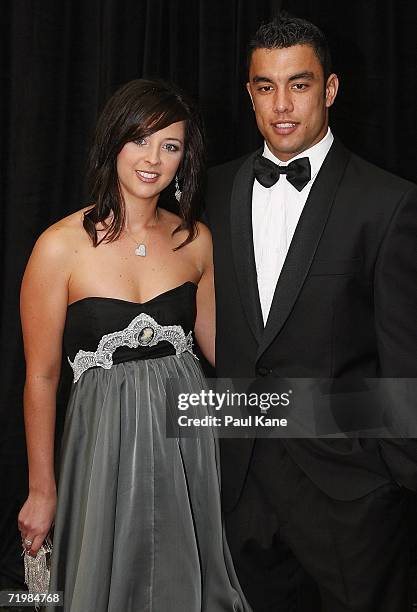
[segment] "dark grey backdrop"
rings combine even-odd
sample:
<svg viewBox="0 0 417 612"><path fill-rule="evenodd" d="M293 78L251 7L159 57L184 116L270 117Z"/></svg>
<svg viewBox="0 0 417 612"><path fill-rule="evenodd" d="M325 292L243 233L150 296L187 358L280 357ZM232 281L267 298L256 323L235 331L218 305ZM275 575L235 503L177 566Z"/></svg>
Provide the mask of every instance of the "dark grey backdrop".
<svg viewBox="0 0 417 612"><path fill-rule="evenodd" d="M335 68L341 78L341 90L330 120L334 130L347 145L366 158L411 180L417 180L416 153L417 46L415 42L416 3L411 0L319 0L92 0L2 0L0 18L0 159L0 196L1 304L0 313L1 363L0 468L3 480L0 490L0 589L19 583L22 578L16 515L26 496L26 471L21 402L24 368L18 311L18 296L22 272L36 237L49 224L84 205L83 178L87 147L96 116L109 94L124 81L141 76L158 76L173 79L199 100L206 126L209 162L215 163L230 159L254 148L260 143L245 90L244 55L248 37L262 19L269 18L282 7L312 20L325 30L333 47Z"/></svg>

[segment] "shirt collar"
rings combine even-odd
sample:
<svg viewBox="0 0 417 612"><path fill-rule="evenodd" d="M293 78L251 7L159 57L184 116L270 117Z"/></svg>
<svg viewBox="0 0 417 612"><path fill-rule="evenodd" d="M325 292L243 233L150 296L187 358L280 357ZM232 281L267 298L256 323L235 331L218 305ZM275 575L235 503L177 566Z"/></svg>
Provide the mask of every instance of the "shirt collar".
<svg viewBox="0 0 417 612"><path fill-rule="evenodd" d="M273 155L265 141L264 146L263 156L278 165L286 165L296 159L303 157L308 157L311 165L311 177L312 179L317 175L326 156L334 140L334 137L329 127L326 135L316 144L298 154L286 162L283 161Z"/></svg>

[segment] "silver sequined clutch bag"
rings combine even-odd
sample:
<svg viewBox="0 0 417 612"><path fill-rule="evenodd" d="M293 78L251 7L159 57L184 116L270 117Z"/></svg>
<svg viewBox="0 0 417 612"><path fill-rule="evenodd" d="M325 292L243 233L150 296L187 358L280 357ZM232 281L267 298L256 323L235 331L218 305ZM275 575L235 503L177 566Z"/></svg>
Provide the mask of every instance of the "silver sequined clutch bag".
<svg viewBox="0 0 417 612"><path fill-rule="evenodd" d="M50 564L52 549L52 543L51 539L48 535L37 553L36 557L33 557L24 551L25 584L27 585L29 593L35 595L43 593L48 593L49 589L50 575ZM35 605L35 609L39 609L39 605Z"/></svg>

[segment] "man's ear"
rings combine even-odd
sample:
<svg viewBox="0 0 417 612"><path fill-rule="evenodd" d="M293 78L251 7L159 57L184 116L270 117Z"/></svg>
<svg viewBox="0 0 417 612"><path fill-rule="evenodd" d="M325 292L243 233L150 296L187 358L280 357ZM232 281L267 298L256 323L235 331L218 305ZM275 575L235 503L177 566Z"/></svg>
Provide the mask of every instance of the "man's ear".
<svg viewBox="0 0 417 612"><path fill-rule="evenodd" d="M337 94L339 86L339 82L338 78L336 74L331 73L327 80L325 92L326 103L326 107L329 108L333 104Z"/></svg>
<svg viewBox="0 0 417 612"><path fill-rule="evenodd" d="M252 105L253 110L255 110L255 107L251 90L249 81L246 84L246 88L250 97Z"/></svg>

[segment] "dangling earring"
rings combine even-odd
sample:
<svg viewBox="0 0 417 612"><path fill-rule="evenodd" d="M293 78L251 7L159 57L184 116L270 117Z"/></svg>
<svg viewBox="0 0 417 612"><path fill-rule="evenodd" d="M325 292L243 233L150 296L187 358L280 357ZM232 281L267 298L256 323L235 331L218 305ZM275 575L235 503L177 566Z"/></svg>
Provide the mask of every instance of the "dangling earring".
<svg viewBox="0 0 417 612"><path fill-rule="evenodd" d="M182 193L179 186L178 176L176 174L175 181L175 197L178 202L180 202L181 197Z"/></svg>

